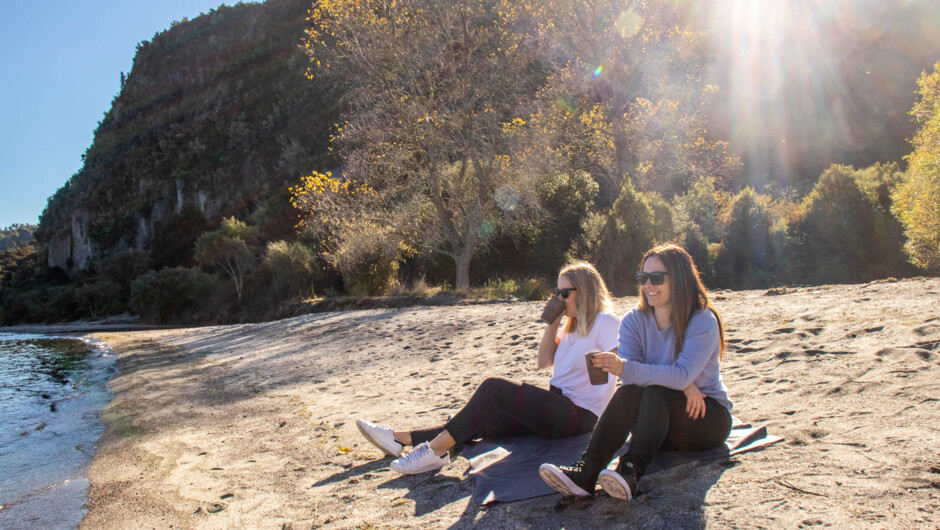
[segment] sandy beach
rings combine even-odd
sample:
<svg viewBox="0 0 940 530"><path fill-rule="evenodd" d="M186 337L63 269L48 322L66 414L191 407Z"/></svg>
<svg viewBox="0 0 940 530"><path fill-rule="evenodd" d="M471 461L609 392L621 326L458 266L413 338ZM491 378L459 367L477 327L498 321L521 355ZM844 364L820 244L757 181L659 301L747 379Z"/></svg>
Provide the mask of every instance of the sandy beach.
<svg viewBox="0 0 940 530"><path fill-rule="evenodd" d="M628 504L602 495L573 502L556 495L481 508L470 500L473 479L467 476L468 460L460 457L435 475L401 476L387 468L390 461L361 437L354 423L359 416L403 428L436 425L460 407L485 377L502 376L547 387L550 370L536 370L535 353L544 326L535 322L541 302L511 302L314 314L269 323L177 329L93 333L117 353L119 373L109 383L115 397L102 413L107 426L88 476L91 483L84 528L535 528L624 527L663 528L940 527L940 278L804 288L713 293L730 339L722 370L739 418L786 438L781 443L725 461L687 464L642 478L639 498ZM635 298L616 299L618 314L635 305Z"/></svg>

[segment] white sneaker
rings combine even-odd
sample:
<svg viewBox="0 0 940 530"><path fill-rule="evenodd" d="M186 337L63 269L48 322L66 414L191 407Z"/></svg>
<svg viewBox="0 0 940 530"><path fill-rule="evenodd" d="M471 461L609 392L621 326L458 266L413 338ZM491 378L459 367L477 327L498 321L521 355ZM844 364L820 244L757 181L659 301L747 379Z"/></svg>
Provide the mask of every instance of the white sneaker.
<svg viewBox="0 0 940 530"><path fill-rule="evenodd" d="M404 446L394 438L394 432L390 427L360 419L356 419L357 428L366 439L380 449L386 454L398 458L401 454Z"/></svg>
<svg viewBox="0 0 940 530"><path fill-rule="evenodd" d="M564 467L564 468L547 463L540 466L539 471L540 477L552 488L566 496L588 497L592 494L580 486L567 474L572 473L577 478L583 476L582 472L584 467L583 463L579 462L572 466Z"/></svg>
<svg viewBox="0 0 940 530"><path fill-rule="evenodd" d="M636 480L632 474L622 474L618 471L607 469L601 471L598 478L598 482L605 492L613 498L627 501L631 501L635 496L637 488L637 484Z"/></svg>
<svg viewBox="0 0 940 530"><path fill-rule="evenodd" d="M450 458L448 454L440 455L436 454L427 442L415 446L414 450L407 455L392 461L390 465L391 469L399 473L406 474L417 474L432 471L436 471L442 468L450 462Z"/></svg>

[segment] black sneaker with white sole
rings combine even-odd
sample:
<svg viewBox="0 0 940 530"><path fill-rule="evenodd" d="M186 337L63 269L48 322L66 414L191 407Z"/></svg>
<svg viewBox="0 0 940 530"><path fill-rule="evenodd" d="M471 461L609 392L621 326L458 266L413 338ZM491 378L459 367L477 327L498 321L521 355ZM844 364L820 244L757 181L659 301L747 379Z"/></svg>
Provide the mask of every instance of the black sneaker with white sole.
<svg viewBox="0 0 940 530"><path fill-rule="evenodd" d="M599 466L587 464L579 461L570 466L556 466L552 464L541 464L539 471L540 477L550 486L560 493L569 496L587 497L593 494L597 479Z"/></svg>
<svg viewBox="0 0 940 530"><path fill-rule="evenodd" d="M598 477L598 482L604 491L611 497L627 501L631 501L636 496L638 483L637 474L631 462L621 462L616 471L607 469L601 471Z"/></svg>

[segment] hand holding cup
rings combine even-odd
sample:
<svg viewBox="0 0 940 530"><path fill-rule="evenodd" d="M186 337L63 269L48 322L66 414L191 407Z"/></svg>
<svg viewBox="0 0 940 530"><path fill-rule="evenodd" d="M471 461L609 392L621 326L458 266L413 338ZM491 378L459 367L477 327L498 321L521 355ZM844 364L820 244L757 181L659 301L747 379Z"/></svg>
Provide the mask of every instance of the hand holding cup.
<svg viewBox="0 0 940 530"><path fill-rule="evenodd" d="M609 380L609 374L601 368L594 365L593 360L594 356L603 352L587 352L585 358L589 377L591 385L600 385L607 384Z"/></svg>
<svg viewBox="0 0 940 530"><path fill-rule="evenodd" d="M541 314L540 320L548 324L552 324L559 320L565 310L566 305L563 299L553 295L546 303Z"/></svg>
<svg viewBox="0 0 940 530"><path fill-rule="evenodd" d="M610 352L597 352L592 359L592 364L606 372L619 376L623 373L624 364L624 360L620 358L617 354Z"/></svg>

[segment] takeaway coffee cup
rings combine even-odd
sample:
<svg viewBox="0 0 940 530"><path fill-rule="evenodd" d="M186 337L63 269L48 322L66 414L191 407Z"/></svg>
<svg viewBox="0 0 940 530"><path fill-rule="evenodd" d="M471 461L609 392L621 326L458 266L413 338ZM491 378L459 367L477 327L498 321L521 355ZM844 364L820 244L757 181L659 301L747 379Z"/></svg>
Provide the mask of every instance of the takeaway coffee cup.
<svg viewBox="0 0 940 530"><path fill-rule="evenodd" d="M540 318L541 321L551 324L565 311L565 302L560 297L554 296L546 303Z"/></svg>
<svg viewBox="0 0 940 530"><path fill-rule="evenodd" d="M585 356L589 378L592 385L602 385L608 383L608 378L609 374L600 368L593 366L592 360L595 355L602 352L587 352Z"/></svg>

